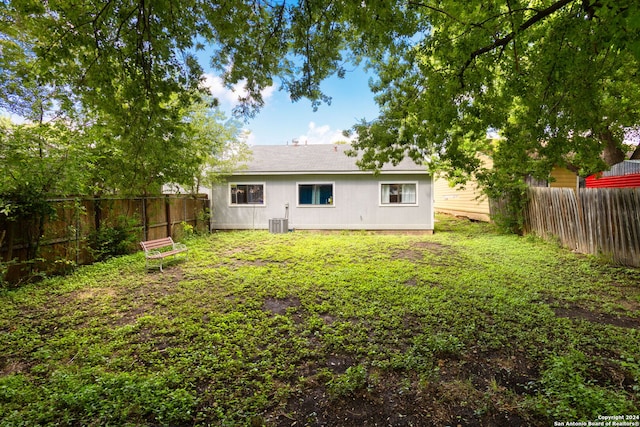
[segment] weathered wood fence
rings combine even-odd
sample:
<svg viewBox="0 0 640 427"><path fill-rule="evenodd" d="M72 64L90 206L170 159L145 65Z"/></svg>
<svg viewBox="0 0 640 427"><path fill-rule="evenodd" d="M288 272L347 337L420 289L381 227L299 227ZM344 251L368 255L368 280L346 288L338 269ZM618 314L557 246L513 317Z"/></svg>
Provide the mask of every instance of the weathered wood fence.
<svg viewBox="0 0 640 427"><path fill-rule="evenodd" d="M188 224L196 230L204 231L209 229L209 203L207 195L190 196L186 195L164 195L155 197L117 198L71 198L51 200L57 215L44 224L45 234L40 238L37 265L37 271L53 272L63 270L65 267L90 263L94 261L88 245L91 234L101 227L111 227L126 222L136 236L137 241L156 239L169 236L178 237L184 232L182 224ZM33 221L15 222L0 221L0 261L12 263L5 280L14 281L24 274L24 264L32 261L34 226Z"/></svg>
<svg viewBox="0 0 640 427"><path fill-rule="evenodd" d="M573 189L561 188L528 188L529 201L525 213L524 233L533 233L544 238L557 237L564 246L581 253L603 256L616 263L640 268L640 188L615 188L581 189L576 193Z"/></svg>

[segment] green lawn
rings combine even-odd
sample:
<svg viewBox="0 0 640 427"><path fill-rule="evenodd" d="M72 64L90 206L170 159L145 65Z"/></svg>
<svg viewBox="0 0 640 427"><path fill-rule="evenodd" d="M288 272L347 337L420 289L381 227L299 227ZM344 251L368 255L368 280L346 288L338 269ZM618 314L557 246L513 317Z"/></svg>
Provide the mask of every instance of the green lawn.
<svg viewBox="0 0 640 427"><path fill-rule="evenodd" d="M0 293L0 425L145 425L300 426L447 425L480 426L553 425L553 421L597 420L599 416L640 415L640 270L606 266L593 258L580 256L536 239L497 234L491 226L439 217L435 236L382 235L360 232L330 234L246 232L218 233L188 241L189 261L171 263L163 272L146 272L141 252L79 269L75 274Z"/></svg>

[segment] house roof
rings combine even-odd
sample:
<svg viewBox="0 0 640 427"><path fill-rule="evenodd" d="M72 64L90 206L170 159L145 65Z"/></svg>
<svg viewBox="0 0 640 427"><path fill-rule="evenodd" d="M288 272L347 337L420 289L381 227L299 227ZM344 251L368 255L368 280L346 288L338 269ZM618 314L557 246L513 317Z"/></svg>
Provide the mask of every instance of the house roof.
<svg viewBox="0 0 640 427"><path fill-rule="evenodd" d="M371 173L371 171L362 171L356 164L357 158L347 156L344 152L352 146L341 144L317 144L313 145L257 145L252 147L253 154L251 159L234 174L241 175L280 174L306 174L311 173L322 174L341 173L358 174ZM379 172L384 173L413 173L424 174L428 173L425 166L416 164L412 159L405 158L396 166L387 163Z"/></svg>
<svg viewBox="0 0 640 427"><path fill-rule="evenodd" d="M610 170L602 172L602 177L607 177L620 176L640 173L640 160L627 160L611 166Z"/></svg>

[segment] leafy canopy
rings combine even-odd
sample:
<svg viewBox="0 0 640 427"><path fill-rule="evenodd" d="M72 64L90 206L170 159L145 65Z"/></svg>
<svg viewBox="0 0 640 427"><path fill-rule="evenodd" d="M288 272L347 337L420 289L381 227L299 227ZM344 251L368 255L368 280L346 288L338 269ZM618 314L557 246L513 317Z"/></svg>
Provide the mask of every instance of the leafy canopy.
<svg viewBox="0 0 640 427"><path fill-rule="evenodd" d="M137 1L77 2L52 0L47 2L25 1L3 2L1 6L0 54L0 108L22 117L28 123L9 125L13 130L6 135L14 149L7 158L29 155L30 163L55 162L62 164L57 173L76 180L68 185L35 185L41 195L115 192L135 194L157 193L165 182L174 182L189 188L197 188L206 167L216 162L227 148L237 142L240 151L239 124L228 120L212 106L200 84L202 69L194 57L194 34L204 27L198 2L176 4L168 1ZM44 149L34 150L41 143L18 135L37 130L51 134L55 130L66 133L58 140L52 138ZM23 167L24 171L12 175L14 181L35 186L25 175L33 170L28 162L9 162L12 168ZM59 153L69 148L82 155L72 159ZM8 182L3 182L0 193L6 194L13 191ZM82 177L75 175L74 170L81 171Z"/></svg>
<svg viewBox="0 0 640 427"><path fill-rule="evenodd" d="M624 130L637 126L638 99L637 74L640 55L640 6L634 0L473 0L375 1L327 0L271 1L137 0L71 2L67 0L2 2L2 108L43 113L43 105L70 117L90 117L116 145L114 149L133 156L157 152L180 143L176 136L189 134L183 114L202 98L201 69L194 52L207 46L213 49L211 65L222 73L227 84L243 82L248 94L238 112L251 115L263 105L261 90L276 83L296 100L306 96L315 104L331 101L320 89L320 83L331 74L344 75L346 64L365 62L377 72L378 78L372 85L382 113L375 121L355 124L356 148L365 152L362 165L369 168L408 155L463 179L475 173L482 179L520 180L526 173L546 179L552 165L567 166L583 174L597 169L622 159ZM479 151L491 154L498 173L483 172L476 155ZM139 188L156 172L143 170ZM487 131L495 131L501 138L488 144Z"/></svg>
<svg viewBox="0 0 640 427"><path fill-rule="evenodd" d="M426 158L453 176L462 171L467 176L480 168L476 152L490 153L504 181L523 178L527 173L546 180L553 165L564 166L584 175L625 159L623 140L626 129L637 126L640 97L637 75L639 54L640 7L634 1L473 1L409 2L405 5L423 26L423 32L416 32L410 45L400 45L378 50L372 66L380 73L378 81L373 86L383 113L376 121L359 123L354 128L359 137L355 147L367 151L362 164L372 166L407 154L416 159ZM489 131L495 131L501 138L490 142L486 136ZM497 179L497 174L484 171L479 177Z"/></svg>

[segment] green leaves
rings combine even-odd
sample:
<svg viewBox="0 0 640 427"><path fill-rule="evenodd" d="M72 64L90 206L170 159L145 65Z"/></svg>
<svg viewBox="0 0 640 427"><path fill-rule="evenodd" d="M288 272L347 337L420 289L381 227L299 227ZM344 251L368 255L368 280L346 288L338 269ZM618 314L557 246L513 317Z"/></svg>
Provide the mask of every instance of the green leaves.
<svg viewBox="0 0 640 427"><path fill-rule="evenodd" d="M477 172L489 178L475 158L478 153L490 155L502 174L519 181L528 174L546 180L553 166L566 166L585 175L606 167L601 158L608 164L619 162L625 148L622 143L625 129L637 125L637 112L640 107L640 89L633 75L639 66L638 58L629 54L637 34L638 6L629 2L578 2L562 0L539 2L516 1L487 3L446 1L414 3L406 12L428 29L414 33L409 46L392 45L372 63L380 79L372 85L383 114L371 123L359 123L352 128L358 135L355 147L365 152L361 166L371 167L406 156L427 160L432 169L440 169L456 180L473 178ZM483 185L501 188L507 180L483 181ZM502 136L489 146L486 140L490 130ZM398 27L387 23L386 30Z"/></svg>
<svg viewBox="0 0 640 427"><path fill-rule="evenodd" d="M583 174L599 170L622 159L626 147L622 144L625 131L637 125L640 88L635 76L639 65L640 7L633 1L516 0L487 2L446 0L417 2L308 0L296 2L261 2L237 0L221 3L202 0L168 1L76 2L57 0L44 3L25 1L3 2L0 66L0 106L39 123L50 117L63 117L77 129L89 127L103 174L97 173L93 184L104 191L154 192L163 179L184 183L203 166L189 160L174 166L167 160L191 153L190 159L203 160L201 135L211 135L213 128L193 130L187 118L201 99L201 67L194 53L207 45L213 49L211 65L219 71L227 84L243 83L248 94L237 112L251 117L264 103L260 91L277 83L296 100L307 96L315 107L331 98L321 90L321 82L332 74L343 76L348 63L365 63L379 74L372 86L383 114L371 122L357 123L352 130L358 135L354 148L365 151L360 166L370 168L409 156L460 181L484 174L476 153L495 156L495 166L518 181L527 175L546 179L552 166L566 166ZM489 145L487 132L498 133L502 137ZM183 150L191 137L200 148ZM486 184L499 187L502 180ZM124 171L121 181L113 179Z"/></svg>

